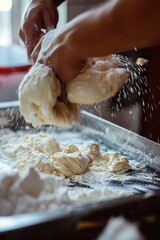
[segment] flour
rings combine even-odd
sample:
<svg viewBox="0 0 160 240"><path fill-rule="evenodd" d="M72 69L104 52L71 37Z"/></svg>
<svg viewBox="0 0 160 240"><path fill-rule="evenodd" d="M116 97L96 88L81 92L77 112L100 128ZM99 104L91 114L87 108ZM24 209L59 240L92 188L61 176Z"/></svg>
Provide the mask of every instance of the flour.
<svg viewBox="0 0 160 240"><path fill-rule="evenodd" d="M40 211L44 211L55 210L58 206L58 208L70 206L71 208L72 202L68 195L67 191L67 187L64 178L55 176L47 175L40 174L38 171L33 168L28 168L23 174L15 173L10 174L6 175L0 175L0 215L13 215L22 213L26 213Z"/></svg>
<svg viewBox="0 0 160 240"><path fill-rule="evenodd" d="M121 176L123 179L123 174L127 170L132 168L128 158L117 152L109 151L108 152L102 151L100 144L94 141L80 141L79 135L75 132L76 142L72 135L60 134L60 138L48 132L31 133L23 131L12 132L11 130L0 130L1 135L0 144L1 157L0 168L3 174L0 180L0 215L12 215L22 213L40 211L47 211L55 209L57 206L64 207L72 207L77 205L105 200L133 194L133 190L126 188L122 189L104 184L109 180ZM84 185L78 188L75 183Z"/></svg>
<svg viewBox="0 0 160 240"><path fill-rule="evenodd" d="M98 240L104 240L108 239L117 240L144 240L144 238L140 232L137 225L128 221L122 217L118 217L116 218L111 218L106 226L103 231L97 239Z"/></svg>

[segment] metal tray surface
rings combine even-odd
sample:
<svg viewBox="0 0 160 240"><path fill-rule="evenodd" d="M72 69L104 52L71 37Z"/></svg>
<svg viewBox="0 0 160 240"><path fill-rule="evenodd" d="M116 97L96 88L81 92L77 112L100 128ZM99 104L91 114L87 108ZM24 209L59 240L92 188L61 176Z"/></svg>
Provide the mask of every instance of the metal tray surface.
<svg viewBox="0 0 160 240"><path fill-rule="evenodd" d="M146 208L143 213L142 209L139 211L136 204L140 202L146 202L146 199L156 199L154 205L156 210L159 205L160 197L159 191L160 187L160 145L128 130L125 129L85 111L81 111L81 117L79 121L76 125L66 128L62 128L51 126L45 126L39 129L35 129L33 128L25 122L19 111L18 102L14 102L0 103L0 128L8 128L16 131L21 130L38 132L39 131L51 131L61 137L61 133L70 132L74 137L74 133L79 134L75 136L81 136L81 141L94 140L101 144L103 151L112 150L112 149L118 151L124 155L128 156L130 160L140 162L145 165L143 168L133 171L129 171L116 177L111 177L107 179L93 181L92 178L89 183L82 179L81 181L74 181L70 180L68 187L71 191L76 188L81 189L86 189L104 186L107 188L127 189L131 192L130 196L104 201L99 201L87 204L80 204L72 209L64 209L60 211L44 214L43 213L27 214L18 216L0 217L0 236L4 234L8 234L18 229L26 229L38 225L52 222L54 227L62 221L64 226L67 218L67 223L72 222L72 223L86 216L94 215L95 212L101 214L105 212L106 216L112 216L113 214L119 214L123 208L123 213L133 214L134 206L137 214L139 213L143 215L149 207L150 201L146 203ZM130 213L128 206L135 203L135 204ZM80 140L73 137L72 142ZM153 193L150 195L146 195L148 191Z"/></svg>

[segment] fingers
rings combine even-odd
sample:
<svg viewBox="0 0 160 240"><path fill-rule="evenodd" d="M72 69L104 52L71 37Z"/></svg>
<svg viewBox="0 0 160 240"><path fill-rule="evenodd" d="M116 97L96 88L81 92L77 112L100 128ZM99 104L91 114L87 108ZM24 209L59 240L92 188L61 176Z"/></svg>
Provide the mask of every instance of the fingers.
<svg viewBox="0 0 160 240"><path fill-rule="evenodd" d="M31 59L31 55L35 47L43 35L48 31L56 27L58 20L58 12L56 7L53 1L48 0L44 1L40 1L32 0L27 7L24 16L20 29L19 34L20 37L24 43L26 47L29 62Z"/></svg>
<svg viewBox="0 0 160 240"><path fill-rule="evenodd" d="M44 25L47 32L51 30L52 29L56 28L58 20L58 12L56 8L55 8L51 11L47 8L46 8L43 13Z"/></svg>
<svg viewBox="0 0 160 240"><path fill-rule="evenodd" d="M79 59L79 54L77 58L77 51L74 50L70 45L70 41L68 41L68 34L65 30L64 28L56 28L58 29L51 30L44 35L34 49L34 50L31 55L31 60L32 58L33 63L38 62L48 66L52 68L57 75L60 81L64 83L65 83L71 80L83 69L86 64L86 59Z"/></svg>
<svg viewBox="0 0 160 240"><path fill-rule="evenodd" d="M31 22L26 22L23 28L20 29L20 33L19 33L21 38L25 45L27 52L28 60L31 61L31 55L35 47L41 38L44 34L41 30L42 22L39 18L38 22L36 22L33 24L29 23Z"/></svg>

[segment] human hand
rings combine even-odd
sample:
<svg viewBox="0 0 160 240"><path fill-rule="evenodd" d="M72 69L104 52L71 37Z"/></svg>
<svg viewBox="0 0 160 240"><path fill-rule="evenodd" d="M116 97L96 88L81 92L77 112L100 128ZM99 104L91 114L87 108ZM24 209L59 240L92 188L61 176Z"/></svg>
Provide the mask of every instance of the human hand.
<svg viewBox="0 0 160 240"><path fill-rule="evenodd" d="M31 56L33 62L35 63L36 61L40 63L44 64L52 68L57 75L60 81L62 82L66 82L73 79L85 66L86 64L86 59L81 57L81 56L79 52L76 48L75 49L71 42L71 33L72 29L68 27L67 23L66 25L60 28L53 30L51 30L43 36L35 48Z"/></svg>
<svg viewBox="0 0 160 240"><path fill-rule="evenodd" d="M20 28L19 34L26 47L27 51L28 58L30 61L30 57L33 50L36 45L44 34L46 32L56 27L58 20L58 13L55 1L51 0L31 0L26 7L25 14L24 12L24 17L22 18L22 22Z"/></svg>

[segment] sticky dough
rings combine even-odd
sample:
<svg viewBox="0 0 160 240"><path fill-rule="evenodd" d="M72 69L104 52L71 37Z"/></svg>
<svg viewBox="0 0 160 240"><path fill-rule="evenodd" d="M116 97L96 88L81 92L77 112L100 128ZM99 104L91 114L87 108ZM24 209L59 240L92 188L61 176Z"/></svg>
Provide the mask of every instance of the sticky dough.
<svg viewBox="0 0 160 240"><path fill-rule="evenodd" d="M30 69L30 70L21 83L18 90L18 94L20 102L20 111L24 117L27 122L32 123L33 126L36 127L43 125L66 125L74 123L77 119L79 115L78 106L75 104L69 103L66 99L64 103L57 98L60 97L62 89L60 83L56 77L52 69L47 66L37 63Z"/></svg>
<svg viewBox="0 0 160 240"><path fill-rule="evenodd" d="M120 68L118 66L118 61L110 56L106 58L89 59L88 66L85 70L76 76L73 80L69 81L66 85L67 98L71 103L84 104L92 104L101 102L111 97L119 90L122 85L127 79L127 74L125 70L126 69Z"/></svg>
<svg viewBox="0 0 160 240"><path fill-rule="evenodd" d="M125 69L119 68L118 65L118 60L110 56L105 58L97 58L89 59L85 69L80 73L72 80L67 83L64 87L65 87L66 96L62 98L61 95L63 91L60 83L52 69L44 65L37 62L30 70L21 83L19 87L19 92L18 92L20 103L20 110L26 121L30 123L35 127L40 126L45 124L54 125L67 125L72 124L76 122L79 116L78 104L91 104L98 103L102 101L106 100L115 94L127 79L127 75Z"/></svg>

